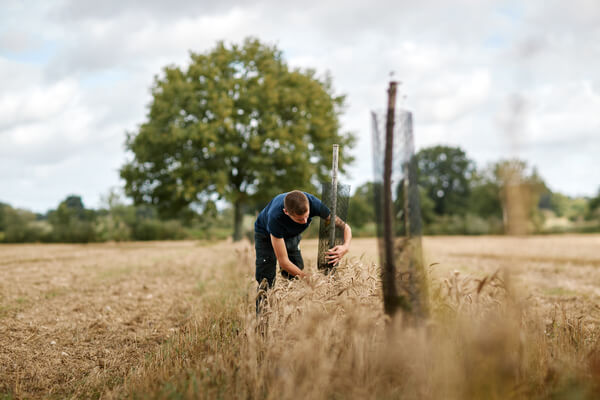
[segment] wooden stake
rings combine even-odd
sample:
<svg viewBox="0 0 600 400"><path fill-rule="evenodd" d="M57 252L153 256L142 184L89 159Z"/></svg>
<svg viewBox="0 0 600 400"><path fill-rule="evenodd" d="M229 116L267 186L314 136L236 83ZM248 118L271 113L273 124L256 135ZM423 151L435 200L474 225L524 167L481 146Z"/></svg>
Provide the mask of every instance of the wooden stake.
<svg viewBox="0 0 600 400"><path fill-rule="evenodd" d="M385 255L383 277L384 304L385 312L389 315L394 315L398 306L397 297L397 291L395 283L394 239L393 224L394 215L391 188L391 182L393 158L393 148L394 124L397 82L391 80L388 91L388 105L386 123L386 134L383 185L383 226L384 253Z"/></svg>
<svg viewBox="0 0 600 400"><path fill-rule="evenodd" d="M333 148L332 175L331 196L332 201L331 218L330 223L331 225L329 243L329 249L333 248L335 245L335 228L337 197L337 183L338 161L338 157L339 145L334 143Z"/></svg>

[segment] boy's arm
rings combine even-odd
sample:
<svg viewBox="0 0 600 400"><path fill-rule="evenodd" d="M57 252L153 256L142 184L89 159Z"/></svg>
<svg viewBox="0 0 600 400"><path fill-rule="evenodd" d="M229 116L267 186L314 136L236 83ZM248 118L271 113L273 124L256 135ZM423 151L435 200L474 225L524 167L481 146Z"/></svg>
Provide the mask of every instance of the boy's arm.
<svg viewBox="0 0 600 400"><path fill-rule="evenodd" d="M344 235L344 244L336 246L329 250L326 257L329 264L337 264L341 259L349 250L350 244L352 237L351 229L349 225L345 223L336 215L336 220L335 224L337 229L343 229ZM329 223L331 219L331 214L326 220L327 223Z"/></svg>
<svg viewBox="0 0 600 400"><path fill-rule="evenodd" d="M303 271L290 261L288 255L284 240L283 238L277 238L272 235L270 235L273 248L278 261L281 268L291 274L300 278L304 278L306 275Z"/></svg>

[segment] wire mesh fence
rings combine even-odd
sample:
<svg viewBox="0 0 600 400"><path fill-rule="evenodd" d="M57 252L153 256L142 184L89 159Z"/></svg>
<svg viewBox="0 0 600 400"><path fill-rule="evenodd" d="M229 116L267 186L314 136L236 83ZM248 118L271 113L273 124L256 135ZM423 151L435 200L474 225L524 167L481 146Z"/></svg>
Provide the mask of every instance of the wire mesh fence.
<svg viewBox="0 0 600 400"><path fill-rule="evenodd" d="M398 236L422 236L422 225L417 178L417 169L414 151L414 145L412 125L412 113L404 110L396 111L391 155L392 159L391 174L391 195L393 206L392 214L393 218L394 234ZM375 195L375 206L378 238L383 238L383 214L382 210L383 204L382 190L384 173L384 162L386 142L385 133L386 115L382 112L372 112L372 140Z"/></svg>
<svg viewBox="0 0 600 400"><path fill-rule="evenodd" d="M331 244L331 231L335 224L331 223L326 223L324 219L320 219L319 235L318 258L318 268L328 273L334 266L327 263L326 252L331 248L344 242L343 230L335 227L335 240ZM336 209L336 216L345 222L347 221L350 193L350 185L342 184L337 183ZM321 200L331 211L333 208L333 191L331 182L324 182L322 185L322 193Z"/></svg>
<svg viewBox="0 0 600 400"><path fill-rule="evenodd" d="M421 245L422 225L417 177L417 169L414 148L412 114L405 110L397 110L392 118L384 112L372 112L372 135L375 214L384 289L386 312L393 314L398 308L422 316L427 308L424 303L425 293L424 276Z"/></svg>

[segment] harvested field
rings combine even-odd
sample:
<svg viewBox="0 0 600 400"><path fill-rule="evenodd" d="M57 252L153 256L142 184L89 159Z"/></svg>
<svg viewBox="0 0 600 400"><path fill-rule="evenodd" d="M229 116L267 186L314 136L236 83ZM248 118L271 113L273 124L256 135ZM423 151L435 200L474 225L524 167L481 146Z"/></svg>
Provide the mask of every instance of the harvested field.
<svg viewBox="0 0 600 400"><path fill-rule="evenodd" d="M235 246L223 243L205 247L193 242L164 242L88 245L17 245L0 247L0 390L24 397L54 395L58 397L101 394L104 389L119 383L147 356L157 351L158 347L174 335L197 314L204 293L210 290L212 285L227 279L228 265L239 259L236 251L249 250L249 246Z"/></svg>
<svg viewBox="0 0 600 400"><path fill-rule="evenodd" d="M594 399L600 389L594 382L600 378L600 349L598 345L600 313L600 235L583 236L507 237L424 237L425 261L430 265L431 319L420 329L398 329L386 334L386 317L382 314L375 239L353 239L352 250L335 277L316 276L308 282L284 282L280 277L269 301L268 320L257 328L254 308L253 249L249 243L158 242L81 245L0 245L0 398L268 398L546 398L576 395ZM308 270L316 270L316 239L301 243ZM480 288L484 276L489 285Z"/></svg>

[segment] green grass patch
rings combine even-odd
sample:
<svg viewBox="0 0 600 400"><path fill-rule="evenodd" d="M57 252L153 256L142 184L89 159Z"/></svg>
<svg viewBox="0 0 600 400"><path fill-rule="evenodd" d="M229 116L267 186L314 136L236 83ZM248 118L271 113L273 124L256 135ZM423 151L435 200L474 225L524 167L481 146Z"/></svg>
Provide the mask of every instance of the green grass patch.
<svg viewBox="0 0 600 400"><path fill-rule="evenodd" d="M201 296L205 293L207 289L206 287L206 283L202 281L199 281L196 286L195 290L194 291L197 295Z"/></svg>
<svg viewBox="0 0 600 400"><path fill-rule="evenodd" d="M15 301L5 302L4 304L0 304L0 318L12 316L26 308L31 302L27 297L19 297L13 300Z"/></svg>
<svg viewBox="0 0 600 400"><path fill-rule="evenodd" d="M573 290L567 289L560 287L554 287L550 288L547 288L543 290L543 294L547 296L565 297L569 297L581 295L581 294Z"/></svg>
<svg viewBox="0 0 600 400"><path fill-rule="evenodd" d="M134 272L134 267L130 266L120 266L106 269L102 269L102 270L98 272L97 278L101 280L111 280L119 278L130 275Z"/></svg>
<svg viewBox="0 0 600 400"><path fill-rule="evenodd" d="M199 306L201 310L181 332L162 344L158 352L146 358L141 368L145 372L139 377L124 388L129 398L151 398L155 397L169 399L198 398L236 398L231 396L239 385L236 365L240 356L240 337L243 333L243 320L239 310L246 297L247 288L232 264L222 266L229 272L222 281L199 281L194 293L202 295Z"/></svg>
<svg viewBox="0 0 600 400"><path fill-rule="evenodd" d="M54 288L49 290L44 293L44 297L47 301L48 300L61 296L65 295L68 292L66 288Z"/></svg>

